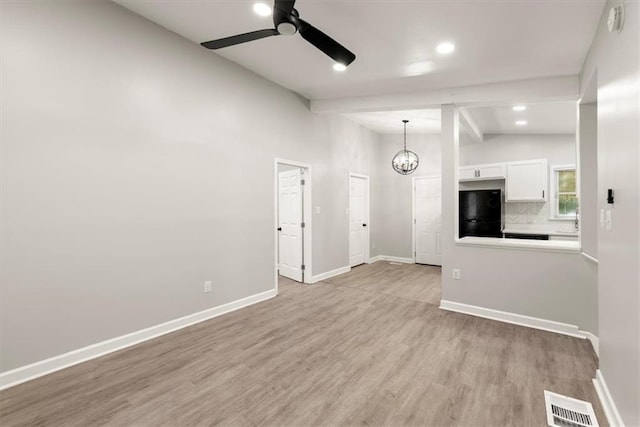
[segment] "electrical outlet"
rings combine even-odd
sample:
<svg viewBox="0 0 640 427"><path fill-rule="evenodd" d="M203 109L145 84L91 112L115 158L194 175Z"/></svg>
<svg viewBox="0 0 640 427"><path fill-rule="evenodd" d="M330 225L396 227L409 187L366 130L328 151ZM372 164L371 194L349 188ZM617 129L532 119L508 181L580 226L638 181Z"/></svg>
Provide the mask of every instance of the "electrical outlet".
<svg viewBox="0 0 640 427"><path fill-rule="evenodd" d="M460 278L460 269L454 268L452 271L452 278L456 280L459 280Z"/></svg>
<svg viewBox="0 0 640 427"><path fill-rule="evenodd" d="M210 281L205 281L204 284L204 292L207 293L211 292L212 290L212 282Z"/></svg>
<svg viewBox="0 0 640 427"><path fill-rule="evenodd" d="M372 248L375 249L376 247L376 245L374 241L372 244Z"/></svg>

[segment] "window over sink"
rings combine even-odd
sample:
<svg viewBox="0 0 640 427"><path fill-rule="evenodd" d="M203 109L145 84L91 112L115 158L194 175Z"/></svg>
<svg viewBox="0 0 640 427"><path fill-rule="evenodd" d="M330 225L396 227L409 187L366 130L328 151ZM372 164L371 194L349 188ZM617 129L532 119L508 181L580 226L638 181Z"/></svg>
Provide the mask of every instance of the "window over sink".
<svg viewBox="0 0 640 427"><path fill-rule="evenodd" d="M579 211L578 205L576 165L555 165L551 167L551 203L550 207L551 211L551 218L562 220L577 220L577 216Z"/></svg>

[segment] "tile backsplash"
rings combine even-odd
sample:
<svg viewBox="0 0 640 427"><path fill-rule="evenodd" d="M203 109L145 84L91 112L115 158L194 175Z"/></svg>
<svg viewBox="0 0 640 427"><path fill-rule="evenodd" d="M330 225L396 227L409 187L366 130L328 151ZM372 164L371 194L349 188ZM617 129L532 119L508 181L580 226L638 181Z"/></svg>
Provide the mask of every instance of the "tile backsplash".
<svg viewBox="0 0 640 427"><path fill-rule="evenodd" d="M505 213L504 219L506 228L522 225L535 225L540 227L540 229L546 229L560 231L575 231L575 226L574 221L560 220L554 220L550 218L550 208L548 203L538 202L511 202L503 204Z"/></svg>

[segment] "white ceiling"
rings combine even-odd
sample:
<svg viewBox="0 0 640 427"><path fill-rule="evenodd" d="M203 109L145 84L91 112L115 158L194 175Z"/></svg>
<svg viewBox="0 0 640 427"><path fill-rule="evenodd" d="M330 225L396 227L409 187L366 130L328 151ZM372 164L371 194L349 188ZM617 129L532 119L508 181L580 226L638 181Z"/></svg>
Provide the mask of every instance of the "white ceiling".
<svg viewBox="0 0 640 427"><path fill-rule="evenodd" d="M344 74L333 71L332 60L302 39L299 35L272 37L211 52L235 62L309 99L325 99L398 93L552 76L576 75L580 71L604 6L604 0L361 0L300 0L295 4L302 18L321 29L358 55L356 60ZM119 4L197 43L244 32L273 27L271 17L260 17L252 12L253 1L229 0L114 0ZM456 51L448 57L435 53L435 46L444 39L456 43Z"/></svg>
<svg viewBox="0 0 640 427"><path fill-rule="evenodd" d="M523 111L513 111L512 105L505 106L475 107L465 109L471 117L483 134L575 134L577 123L577 102L557 102L555 103L533 104L526 104L527 109ZM515 125L516 120L526 120L527 124L523 126Z"/></svg>
<svg viewBox="0 0 640 427"><path fill-rule="evenodd" d="M577 123L577 102L573 101L565 102L539 103L518 103L526 106L526 111L513 111L513 105L465 107L464 110L482 134L575 134ZM441 133L441 116L440 109L424 109L420 110L388 111L348 113L343 116L371 130L381 134L401 134L403 130L403 119L409 120L407 127L407 133ZM523 126L514 124L518 120L526 120L527 124Z"/></svg>
<svg viewBox="0 0 640 427"><path fill-rule="evenodd" d="M350 113L342 115L349 119L371 130L381 134L396 134L403 133L403 119L410 120L407 124L407 133L441 133L441 114L440 109L426 109L421 110L386 111L382 112L368 112Z"/></svg>
<svg viewBox="0 0 640 427"><path fill-rule="evenodd" d="M332 70L332 60L306 42L298 35L273 37L210 52L212 56L218 54L312 100L392 94L552 76L576 75L580 71L604 6L603 0L298 0L296 6L302 18L313 24L357 54L357 60L342 74ZM252 12L253 0L115 0L116 2L196 43L273 26L271 17L261 17ZM510 106L473 107L466 109L482 133L576 133L575 102L529 104L525 112L514 112ZM436 109L348 113L346 117L378 133L402 133L402 119L408 119L407 133L440 133L440 111ZM456 51L448 56L436 54L435 47L442 40L456 43ZM527 126L515 126L515 119L527 119Z"/></svg>

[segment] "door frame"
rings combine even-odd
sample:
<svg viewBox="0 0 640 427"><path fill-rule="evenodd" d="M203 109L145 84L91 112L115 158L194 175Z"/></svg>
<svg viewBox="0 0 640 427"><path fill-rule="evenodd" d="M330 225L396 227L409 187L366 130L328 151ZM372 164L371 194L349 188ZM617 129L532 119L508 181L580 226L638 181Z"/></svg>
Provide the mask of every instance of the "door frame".
<svg viewBox="0 0 640 427"><path fill-rule="evenodd" d="M420 176L412 177L412 241L413 255L412 257L414 265L416 262L416 254L417 254L415 233L416 231L416 199L415 195L416 189L416 181L424 179L442 179L442 175L426 175L424 176ZM442 211L442 204L441 206L441 213ZM442 201L442 194L441 199Z"/></svg>
<svg viewBox="0 0 640 427"><path fill-rule="evenodd" d="M350 226L351 204L351 185L350 187L351 178L355 178L364 179L366 183L365 188L365 197L366 203L365 216L367 225L366 230L365 261L365 264L370 263L370 232L371 228L370 219L370 177L367 175L349 172L348 175L348 213L349 211L348 220L348 244L349 248L347 265L351 266L351 259L350 261L351 253Z"/></svg>
<svg viewBox="0 0 640 427"><path fill-rule="evenodd" d="M312 276L312 203L311 199L312 191L312 168L310 164L306 163L278 158L274 158L274 225L273 229L274 235L274 286L277 295L278 291L278 260L279 242L278 227L279 197L279 175L278 166L283 165L297 167L304 169L305 181L303 188L303 222L306 224L302 231L303 241L303 252L302 261L305 266L303 274L303 283L310 284Z"/></svg>

